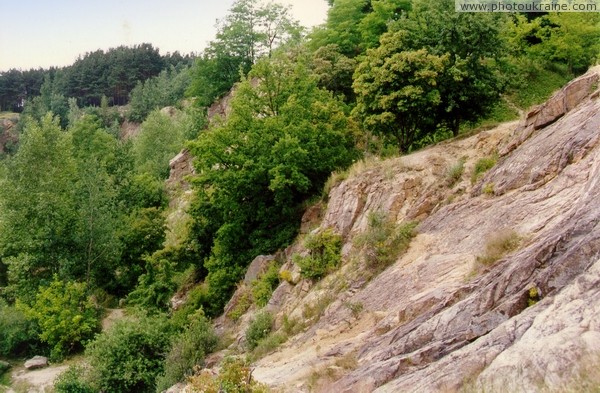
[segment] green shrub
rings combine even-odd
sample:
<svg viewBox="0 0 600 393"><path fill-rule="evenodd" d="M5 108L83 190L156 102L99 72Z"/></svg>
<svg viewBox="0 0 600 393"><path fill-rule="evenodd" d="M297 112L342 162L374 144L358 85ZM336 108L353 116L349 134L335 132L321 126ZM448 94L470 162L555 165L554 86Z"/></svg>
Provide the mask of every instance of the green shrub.
<svg viewBox="0 0 600 393"><path fill-rule="evenodd" d="M38 336L34 329L33 324L28 320L23 312L13 306L9 306L5 304L0 300L0 356L5 357L10 357L21 356L27 354L30 347L38 341Z"/></svg>
<svg viewBox="0 0 600 393"><path fill-rule="evenodd" d="M482 175L490 169L495 166L497 159L494 155L490 157L485 157L478 160L475 164L471 178L471 183L474 184L479 178Z"/></svg>
<svg viewBox="0 0 600 393"><path fill-rule="evenodd" d="M258 314L248 327L245 334L246 339L246 343L249 349L252 350L258 346L259 342L263 339L268 336L272 329L273 321L273 316L268 312L263 312Z"/></svg>
<svg viewBox="0 0 600 393"><path fill-rule="evenodd" d="M51 358L60 359L67 354L81 348L99 329L99 312L87 295L85 283L69 282L63 282L56 276L48 287L39 289L35 301L31 307L18 303L18 307L24 310L26 317L38 325L40 330L39 337L41 341L46 343L52 347Z"/></svg>
<svg viewBox="0 0 600 393"><path fill-rule="evenodd" d="M309 235L305 240L304 245L309 251L309 255L305 257L295 256L294 261L301 269L301 275L306 278L315 279L319 279L337 268L341 260L341 255L342 237L334 232L330 227L324 231Z"/></svg>
<svg viewBox="0 0 600 393"><path fill-rule="evenodd" d="M397 224L386 216L383 212L370 212L368 219L368 228L364 233L357 236L354 241L354 245L362 250L368 267L378 272L397 260L400 254L407 250L413 237L416 235L416 222L408 222L401 224Z"/></svg>
<svg viewBox="0 0 600 393"><path fill-rule="evenodd" d="M163 373L165 354L169 351L172 329L166 318L159 316L152 317L144 316L127 319L116 322L111 329L99 335L86 349L86 354L92 368L93 380L97 391L126 393L151 392L155 391L155 383L157 376Z"/></svg>
<svg viewBox="0 0 600 393"><path fill-rule="evenodd" d="M146 257L145 273L140 276L136 288L129 295L127 300L131 303L142 307L145 309L156 311L164 311L168 310L171 298L176 289L176 284L173 278L174 273L173 264L162 256L160 250L151 256Z"/></svg>
<svg viewBox="0 0 600 393"><path fill-rule="evenodd" d="M229 357L224 359L221 365L219 374L215 377L209 371L203 371L189 379L190 384L193 392L215 393L219 392L236 393L264 393L268 392L268 388L263 384L256 382L252 377L252 371L249 365L242 359Z"/></svg>
<svg viewBox="0 0 600 393"><path fill-rule="evenodd" d="M67 370L61 373L56 379L54 383L54 393L94 393L97 391L89 380L89 369L83 366L70 366Z"/></svg>
<svg viewBox="0 0 600 393"><path fill-rule="evenodd" d="M193 371L196 366L203 366L205 356L216 349L218 342L218 338L212 326L200 310L194 315L190 324L187 329L174 340L168 353L165 360L164 373L157 378L157 391L163 391L177 383L182 381L188 376L192 375Z"/></svg>
<svg viewBox="0 0 600 393"><path fill-rule="evenodd" d="M252 282L252 295L257 306L263 307L267 304L271 297L273 292L278 286L280 281L279 274L279 265L275 260L269 264L266 270L257 279Z"/></svg>

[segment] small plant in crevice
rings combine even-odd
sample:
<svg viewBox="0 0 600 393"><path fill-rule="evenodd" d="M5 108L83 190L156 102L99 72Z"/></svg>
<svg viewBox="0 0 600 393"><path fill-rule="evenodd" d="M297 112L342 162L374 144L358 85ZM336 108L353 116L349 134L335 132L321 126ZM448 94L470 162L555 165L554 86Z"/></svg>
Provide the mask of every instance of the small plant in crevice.
<svg viewBox="0 0 600 393"><path fill-rule="evenodd" d="M369 223L367 230L354 238L354 246L362 250L364 255L367 266L376 273L381 271L397 260L400 255L407 250L413 237L416 235L416 230L417 223L412 221L398 224L388 217L385 213L377 211L378 212L371 212L368 217Z"/></svg>
<svg viewBox="0 0 600 393"><path fill-rule="evenodd" d="M494 188L495 184L493 183L486 183L482 188L482 192L487 195L489 196L493 196L495 191Z"/></svg>
<svg viewBox="0 0 600 393"><path fill-rule="evenodd" d="M265 338L271 333L273 326L273 322L274 322L272 314L268 312L262 312L257 314L254 320L250 324L247 329L245 333L246 343L248 349L253 350L258 346L260 341Z"/></svg>
<svg viewBox="0 0 600 393"><path fill-rule="evenodd" d="M458 162L449 168L446 173L446 185L451 188L458 182L459 182L464 172L465 159L461 158Z"/></svg>
<svg viewBox="0 0 600 393"><path fill-rule="evenodd" d="M294 262L301 268L301 274L304 278L315 279L317 280L330 273L338 267L341 261L341 255L342 237L334 232L330 227L318 233L309 234L305 240L303 245L309 250L309 255L302 257L296 254L293 258Z"/></svg>
<svg viewBox="0 0 600 393"><path fill-rule="evenodd" d="M314 303L306 304L302 311L302 316L307 322L314 323L318 322L321 317L324 313L328 306L333 302L334 298L332 295L328 294L318 298Z"/></svg>
<svg viewBox="0 0 600 393"><path fill-rule="evenodd" d="M497 155L492 155L494 156L485 157L478 160L475 164L471 177L471 182L472 184L476 183L479 178L490 169L496 165L497 159Z"/></svg>
<svg viewBox="0 0 600 393"><path fill-rule="evenodd" d="M272 261L264 272L258 276L258 278L251 283L252 287L252 294L254 301L258 307L263 307L267 304L271 297L273 292L278 286L280 281L279 272L279 265L277 261Z"/></svg>
<svg viewBox="0 0 600 393"><path fill-rule="evenodd" d="M482 255L478 256L476 260L479 265L486 266L490 266L507 254L517 249L521 243L522 237L515 231L511 229L504 229L493 233L486 241L484 253Z"/></svg>
<svg viewBox="0 0 600 393"><path fill-rule="evenodd" d="M220 366L219 372L216 376L208 370L197 370L196 374L188 379L189 386L193 392L208 392L265 393L269 391L267 386L256 381L252 376L252 370L247 361L239 358L228 357L223 360Z"/></svg>
<svg viewBox="0 0 600 393"><path fill-rule="evenodd" d="M530 307L534 305L540 301L541 299L541 295L540 291L536 286L532 286L528 291L527 295L527 306Z"/></svg>

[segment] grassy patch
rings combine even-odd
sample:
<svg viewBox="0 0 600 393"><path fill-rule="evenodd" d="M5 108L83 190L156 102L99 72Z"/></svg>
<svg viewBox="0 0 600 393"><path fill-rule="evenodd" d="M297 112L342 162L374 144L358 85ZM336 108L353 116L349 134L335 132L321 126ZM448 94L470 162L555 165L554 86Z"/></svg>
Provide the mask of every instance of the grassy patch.
<svg viewBox="0 0 600 393"><path fill-rule="evenodd" d="M507 254L517 249L521 243L522 239L513 229L505 229L494 233L490 236L486 242L484 253L477 258L477 263L484 266L490 266Z"/></svg>
<svg viewBox="0 0 600 393"><path fill-rule="evenodd" d="M450 188L454 186L462 177L464 170L465 159L463 157L455 164L446 170L446 185Z"/></svg>
<svg viewBox="0 0 600 393"><path fill-rule="evenodd" d="M471 183L473 184L485 173L490 169L495 166L497 160L497 156L492 156L488 157L485 157L478 160L475 164L471 177Z"/></svg>

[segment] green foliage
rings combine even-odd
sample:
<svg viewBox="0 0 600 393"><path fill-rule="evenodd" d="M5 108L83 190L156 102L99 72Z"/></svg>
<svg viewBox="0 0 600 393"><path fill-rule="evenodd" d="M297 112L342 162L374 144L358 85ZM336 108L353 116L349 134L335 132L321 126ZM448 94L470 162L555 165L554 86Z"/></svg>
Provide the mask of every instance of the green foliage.
<svg viewBox="0 0 600 393"><path fill-rule="evenodd" d="M318 87L306 67L304 57L291 58L281 55L258 61L247 79L240 83L232 102L232 113L223 125L203 133L189 147L196 158L195 167L199 175L194 182L197 198L190 212L195 221L191 231L200 246L213 245L209 250L205 250L205 266L208 271L209 297L211 304L204 305L208 315L214 315L210 309L216 306L215 313L224 305L247 265L257 255L270 253L290 242L295 235L305 199L318 193L332 170L349 165L357 155L353 141L353 123L345 116L343 105Z"/></svg>
<svg viewBox="0 0 600 393"><path fill-rule="evenodd" d="M376 49L369 50L365 58L358 67L355 73L354 89L357 95L357 105L354 112L363 122L365 128L375 133L392 138L401 152L407 152L417 139L435 131L435 121L432 117L432 108L437 108L441 102L441 94L439 88L439 81L449 59L448 55L438 56L430 53L425 49L414 51L406 51L406 31L385 34L381 39L381 46Z"/></svg>
<svg viewBox="0 0 600 393"><path fill-rule="evenodd" d="M96 392L92 384L89 380L90 376L90 370L86 366L74 365L76 366L71 366L65 371L60 374L55 380L53 387L55 393L92 393Z"/></svg>
<svg viewBox="0 0 600 393"><path fill-rule="evenodd" d="M165 238L165 220L162 211L153 206L149 208L134 210L125 220L125 224L121 233L120 238L123 248L119 265L116 269L117 288L111 288L118 293L124 295L130 291L136 284L139 276L144 272L145 260L156 251L162 248Z"/></svg>
<svg viewBox="0 0 600 393"><path fill-rule="evenodd" d="M350 57L354 57L363 53L367 49L378 46L378 37L387 31L388 24L392 21L399 19L403 14L410 9L410 1L404 0L377 0L373 1L361 0L335 0L328 12L327 20L324 26L315 30L311 35L311 41L309 45L314 49L332 44L340 47L340 53Z"/></svg>
<svg viewBox="0 0 600 393"><path fill-rule="evenodd" d="M169 106L176 106L183 97L191 82L191 74L190 69L186 67L179 70L172 66L169 70L164 70L157 76L149 79L144 82L140 81L132 91L130 97L130 109L127 115L130 121L141 122L154 110Z"/></svg>
<svg viewBox="0 0 600 393"><path fill-rule="evenodd" d="M311 68L318 78L319 86L332 92L337 96L341 95L347 103L351 101L355 98L352 88L352 79L354 71L357 65L357 61L342 54L337 44L330 44L319 47L313 54Z"/></svg>
<svg viewBox="0 0 600 393"><path fill-rule="evenodd" d="M32 324L26 317L24 312L14 307L6 304L0 300L0 356L4 357L15 356L21 356L26 355L29 351L30 347L34 345L38 339L35 328Z"/></svg>
<svg viewBox="0 0 600 393"><path fill-rule="evenodd" d="M172 262L164 258L160 251L150 256L145 257L146 264L145 273L139 276L138 284L134 290L128 295L128 301L132 304L140 306L147 310L156 311L164 311L168 310L170 299L176 289L176 285L173 279L174 271Z"/></svg>
<svg viewBox="0 0 600 393"><path fill-rule="evenodd" d="M495 166L497 160L497 156L492 156L488 157L484 157L478 160L475 164L471 177L471 183L474 184L479 178L483 174Z"/></svg>
<svg viewBox="0 0 600 393"><path fill-rule="evenodd" d="M35 301L31 307L18 303L18 307L22 309L28 319L34 321L39 327L39 339L52 347L51 358L60 359L66 355L82 347L99 329L99 312L86 294L86 285L82 283L60 281L56 275L48 287L42 288L36 295Z"/></svg>
<svg viewBox="0 0 600 393"><path fill-rule="evenodd" d="M77 225L77 212L74 193L76 164L71 154L72 146L70 136L61 130L57 120L49 113L40 122L24 119L25 125L20 148L16 155L6 163L7 169L4 178L0 180L0 254L8 267L9 285L13 294L31 300L38 286L48 283L54 273L58 273L61 269L63 261L72 257L76 242L74 229Z"/></svg>
<svg viewBox="0 0 600 393"><path fill-rule="evenodd" d="M367 231L355 238L355 246L362 249L365 256L365 260L368 267L374 270L375 273L380 272L388 266L396 261L401 254L407 250L413 237L416 235L416 222L409 222L398 224L392 219L388 217L382 212L377 211L369 214L368 221L369 225Z"/></svg>
<svg viewBox="0 0 600 393"><path fill-rule="evenodd" d="M600 53L600 16L596 13L550 13L534 18L527 18L523 15L514 15L511 19L511 23L508 27L507 32L512 54L517 58L527 58L548 69L551 64L561 64L566 66L569 74L576 74L584 72L597 61Z"/></svg>
<svg viewBox="0 0 600 393"><path fill-rule="evenodd" d="M216 349L218 339L210 322L204 316L202 312L197 312L193 317L185 331L175 338L165 359L164 374L160 375L157 380L157 391L163 391L183 380L187 377L193 374L195 367L202 367L204 364L204 357Z"/></svg>
<svg viewBox="0 0 600 393"><path fill-rule="evenodd" d="M169 172L169 162L181 149L184 143L185 125L185 116L180 113L174 119L158 111L152 111L142 125L139 133L134 140L134 151L136 162L136 166L139 173L147 173L158 179L167 179Z"/></svg>
<svg viewBox="0 0 600 393"><path fill-rule="evenodd" d="M163 373L165 356L169 349L172 332L167 320L162 316L152 317L139 316L140 317L118 321L110 329L97 336L96 340L88 345L86 352L92 371L92 380L96 391L132 393L145 392L154 392L156 378Z"/></svg>
<svg viewBox="0 0 600 393"><path fill-rule="evenodd" d="M288 8L276 3L266 3L262 5L256 0L236 0L231 7L227 16L219 22L217 35L215 40L210 42L207 48L195 64L189 94L197 99L197 103L201 106L209 106L218 98L222 96L230 90L234 84L247 75L255 62L262 56L270 57L275 48L285 43L299 39L301 29L296 21L290 19Z"/></svg>
<svg viewBox="0 0 600 393"><path fill-rule="evenodd" d="M251 351L256 348L261 340L267 337L270 333L272 329L273 325L273 317L270 313L265 311L258 314L250 324L245 332L246 344Z"/></svg>
<svg viewBox="0 0 600 393"><path fill-rule="evenodd" d="M409 36L406 41L412 50L426 48L430 54L441 56L447 55L448 59L442 74L437 82L439 87L440 101L434 116L435 123L446 126L456 136L459 131L461 122L468 121L472 122L487 114L498 101L505 86L501 71L502 59L507 52L507 46L501 33L506 21L505 15L496 13L455 13L455 5L453 0L444 0L432 2L427 0L413 0L408 22L400 21L395 28L407 31Z"/></svg>
<svg viewBox="0 0 600 393"><path fill-rule="evenodd" d="M301 275L306 278L315 279L319 279L336 269L341 261L341 253L342 240L341 236L335 233L330 227L325 230L314 234L308 235L304 242L304 246L308 249L309 255L302 257L296 257L294 261L301 269Z"/></svg>
<svg viewBox="0 0 600 393"><path fill-rule="evenodd" d="M228 392L229 393L265 393L269 391L266 386L255 381L252 377L252 371L249 365L241 359L228 357L222 362L218 376L214 377L211 373L205 370L190 378L189 381L193 391L208 393Z"/></svg>
<svg viewBox="0 0 600 393"><path fill-rule="evenodd" d="M273 292L277 287L280 281L279 274L279 265L275 260L269 264L266 270L256 280L251 283L252 287L252 296L255 302L258 307L264 307L270 299Z"/></svg>

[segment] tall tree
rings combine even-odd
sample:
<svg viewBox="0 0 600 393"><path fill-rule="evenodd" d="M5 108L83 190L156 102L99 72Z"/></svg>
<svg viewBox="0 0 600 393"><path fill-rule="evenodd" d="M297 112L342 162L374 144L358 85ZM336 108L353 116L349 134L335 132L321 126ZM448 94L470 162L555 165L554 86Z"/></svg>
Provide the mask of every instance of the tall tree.
<svg viewBox="0 0 600 393"><path fill-rule="evenodd" d="M407 152L414 142L423 134L435 131L435 121L434 114L441 101L441 94L439 88L439 81L448 61L448 55L438 56L430 53L425 49L414 51L405 51L407 33L402 31L382 35L381 44L378 48L367 51L367 55L358 67L355 74L354 88L357 95L357 105L353 112L363 120L365 128L384 137L392 137L402 154Z"/></svg>
<svg viewBox="0 0 600 393"><path fill-rule="evenodd" d="M28 121L24 129L20 149L7 164L7 170L0 189L1 210L0 227L0 254L4 263L8 265L9 284L17 296L33 296L39 285L47 284L54 274L62 274L65 261L72 257L76 242L73 230L76 226L77 216L73 190L75 181L75 163L71 154L71 139L60 127L57 119L48 114L40 122Z"/></svg>
<svg viewBox="0 0 600 393"><path fill-rule="evenodd" d="M236 0L226 17L217 23L218 31L215 40L210 43L208 47L197 61L194 70L194 77L189 91L190 95L197 97L199 106L209 106L217 98L229 91L233 85L249 72L252 66L260 56L271 54L276 47L288 41L299 37L301 30L297 22L289 17L289 8L271 2L261 6L258 0Z"/></svg>
<svg viewBox="0 0 600 393"><path fill-rule="evenodd" d="M211 244L210 255L205 255L211 296L206 308L212 315L219 311L248 263L258 254L273 251L290 241L295 236L297 223L300 216L302 201L318 192L332 170L349 165L357 155L354 149L353 126L344 113L342 104L332 98L331 94L319 88L303 57L289 57L279 55L259 60L245 80L241 82L232 102L232 112L226 124L203 133L189 146L196 158L195 166L199 174L195 184L198 197L193 210L194 222L193 232L199 243Z"/></svg>

